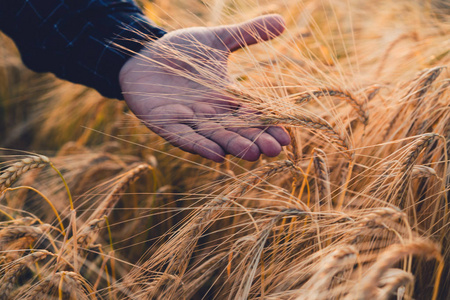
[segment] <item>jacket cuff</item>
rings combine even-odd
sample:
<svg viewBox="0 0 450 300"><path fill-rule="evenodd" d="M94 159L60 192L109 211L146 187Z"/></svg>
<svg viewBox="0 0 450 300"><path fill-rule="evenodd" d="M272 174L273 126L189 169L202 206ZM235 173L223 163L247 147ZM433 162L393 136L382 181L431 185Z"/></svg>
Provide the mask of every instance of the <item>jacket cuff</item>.
<svg viewBox="0 0 450 300"><path fill-rule="evenodd" d="M79 14L75 14L60 20L53 25L48 36L39 39L38 43L32 44L26 41L22 44L20 39L17 44L21 52L24 63L33 70L39 72L53 72L57 77L94 88L105 97L123 99L119 81L119 73L122 67L132 54L140 51L145 43L162 37L166 32L155 25L139 11L117 11L109 9L99 9Z"/></svg>
<svg viewBox="0 0 450 300"><path fill-rule="evenodd" d="M97 20L92 22L97 34L91 34L87 36L85 45L79 44L82 48L74 50L73 56L79 56L78 60L73 67L73 71L71 71L71 82L78 82L93 87L104 96L124 100L119 81L119 74L121 69L128 59L143 48L145 43L150 42L163 36L167 32L153 25L152 22L143 15L138 13L134 14L119 13L106 16L108 21L102 20ZM83 74L91 78L85 78ZM87 47L88 53L84 47Z"/></svg>

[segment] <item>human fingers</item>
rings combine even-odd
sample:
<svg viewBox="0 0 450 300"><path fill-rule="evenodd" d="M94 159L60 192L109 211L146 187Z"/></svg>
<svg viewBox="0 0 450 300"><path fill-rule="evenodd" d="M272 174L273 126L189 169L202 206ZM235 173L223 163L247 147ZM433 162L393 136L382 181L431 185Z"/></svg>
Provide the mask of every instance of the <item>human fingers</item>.
<svg viewBox="0 0 450 300"><path fill-rule="evenodd" d="M270 134L266 133L264 129L256 128L239 128L233 127L228 129L252 141L257 145L261 152L267 156L272 157L279 155L282 150L280 143L272 136Z"/></svg>
<svg viewBox="0 0 450 300"><path fill-rule="evenodd" d="M197 133L188 125L179 123L172 124L166 124L160 127L157 133L173 145L185 151L196 154L216 162L223 162L225 154L226 154L222 147L213 141Z"/></svg>
<svg viewBox="0 0 450 300"><path fill-rule="evenodd" d="M282 146L286 146L290 144L291 143L291 139L289 133L283 127L277 126L271 126L266 128L265 132L270 135L275 139L276 139L278 143Z"/></svg>
<svg viewBox="0 0 450 300"><path fill-rule="evenodd" d="M253 161L257 160L260 156L261 152L258 146L254 142L235 132L227 130L219 124L211 121L197 123L197 132L221 146L226 152L235 156L249 161Z"/></svg>
<svg viewBox="0 0 450 300"><path fill-rule="evenodd" d="M228 49L231 52L243 47L251 45L262 41L266 41L274 38L282 34L286 27L284 19L279 15L265 15L240 24L228 26L217 27L214 29L215 33Z"/></svg>
<svg viewBox="0 0 450 300"><path fill-rule="evenodd" d="M220 115L226 114L239 108L239 104L234 98L230 97L225 94L217 92L212 92L210 93L205 93L201 97L207 100L205 100L196 102L191 105L191 107L195 114L199 118L211 118L216 117ZM210 102L204 102L208 100Z"/></svg>
<svg viewBox="0 0 450 300"><path fill-rule="evenodd" d="M140 115L136 112L135 113L143 122L146 126L175 146L180 148L185 151L199 155L217 162L222 162L226 153L218 144L195 132L191 126L197 121L197 117L192 110L192 109L187 106L179 104L170 104L153 108L145 113Z"/></svg>

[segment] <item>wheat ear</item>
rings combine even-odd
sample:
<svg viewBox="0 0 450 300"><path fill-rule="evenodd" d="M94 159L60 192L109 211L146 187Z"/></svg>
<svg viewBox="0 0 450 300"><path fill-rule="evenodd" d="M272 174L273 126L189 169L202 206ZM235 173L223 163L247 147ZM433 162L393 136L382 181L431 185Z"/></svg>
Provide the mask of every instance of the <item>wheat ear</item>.
<svg viewBox="0 0 450 300"><path fill-rule="evenodd" d="M411 179L422 178L439 178L436 172L433 168L427 166L421 165L414 165L411 172Z"/></svg>
<svg viewBox="0 0 450 300"><path fill-rule="evenodd" d="M414 86L408 91L407 95L414 98L417 102L421 100L433 83L437 78L445 67L441 66L423 70L419 74L413 81Z"/></svg>
<svg viewBox="0 0 450 300"><path fill-rule="evenodd" d="M333 127L323 120L319 118L314 118L298 115L294 115L296 116L284 117L271 116L269 117L261 117L260 120L266 125L283 125L296 126L303 127L328 139L340 150L350 159L352 159L353 155L350 151L350 146L348 140L336 131Z"/></svg>
<svg viewBox="0 0 450 300"><path fill-rule="evenodd" d="M295 300L320 299L325 299L324 294L331 297L329 288L333 278L337 273L349 268L353 267L357 260L358 251L353 245L342 245L336 250L329 254L321 260L315 272L307 282L301 288L302 292Z"/></svg>
<svg viewBox="0 0 450 300"><path fill-rule="evenodd" d="M184 280L186 283L184 290L184 297L191 300L194 295L211 277L218 268L223 264L223 260L228 256L228 252L222 252L214 256L209 259L196 268L190 271L186 275Z"/></svg>
<svg viewBox="0 0 450 300"><path fill-rule="evenodd" d="M366 212L356 221L355 225L348 233L349 236L353 236L352 244L357 244L357 243L363 234L362 233L369 229L370 230L378 228L386 229L386 222L396 222L400 220L404 220L406 218L406 214L398 208L392 207L381 207L372 209Z"/></svg>
<svg viewBox="0 0 450 300"><path fill-rule="evenodd" d="M397 193L397 197L399 201L399 206L403 208L404 200L404 195L406 191L411 175L414 166L421 152L435 141L440 135L433 133L422 134L417 140L416 139L411 147L410 146L409 152L405 158L402 162L401 168L400 173L401 171L401 182Z"/></svg>
<svg viewBox="0 0 450 300"><path fill-rule="evenodd" d="M313 158L315 170L316 180L319 192L319 201L320 205L325 204L327 205L327 209L331 209L331 191L330 184L329 173L326 161L326 157L325 152L321 150L316 148L314 151L314 158Z"/></svg>
<svg viewBox="0 0 450 300"><path fill-rule="evenodd" d="M94 242L96 238L96 234L105 220L104 218L100 219L95 219L84 224L82 228L78 231L77 236L77 241L80 248L81 249L87 249Z"/></svg>
<svg viewBox="0 0 450 300"><path fill-rule="evenodd" d="M236 189L230 192L227 196L231 198L238 198L247 193L250 189L254 187L259 183L275 175L290 169L293 170L297 170L293 162L289 160L281 160L279 161L272 162L251 171L248 175L239 185Z"/></svg>
<svg viewBox="0 0 450 300"><path fill-rule="evenodd" d="M339 150L343 150L346 155L351 159L352 155L347 152L350 148L347 139L336 132L330 125L320 118L313 118L299 115L289 116L280 116L274 111L272 116L262 116L257 119L265 125L287 125L304 127L316 133L321 134L325 137L329 138L337 147ZM257 97L251 96L237 90L232 87L228 87L226 91L238 99L255 104L260 104L265 102ZM344 92L336 90L329 90L325 89L317 92L320 94L338 97L344 97L348 100L349 95ZM364 120L367 120L368 116L366 111L364 111ZM353 105L358 106L354 98L350 96L350 98L354 101ZM363 112L363 108L357 110L359 114Z"/></svg>
<svg viewBox="0 0 450 300"><path fill-rule="evenodd" d="M371 101L380 91L381 90L381 86L377 84L374 84L364 89L364 93L367 100L367 101Z"/></svg>
<svg viewBox="0 0 450 300"><path fill-rule="evenodd" d="M10 295L13 290L15 285L20 277L24 272L28 268L34 263L40 260L45 259L48 255L52 255L51 253L45 250L39 250L19 259L18 259L11 263L4 275L0 279L0 300L4 300L11 299Z"/></svg>
<svg viewBox="0 0 450 300"><path fill-rule="evenodd" d="M164 273L158 278L153 282L151 283L149 288L144 291L144 295L138 295L138 298L145 299L163 300L166 299L174 299L174 296L177 295L179 299L186 299L184 296L185 294L183 282L181 281L180 277Z"/></svg>
<svg viewBox="0 0 450 300"><path fill-rule="evenodd" d="M249 247L249 252L245 254L244 261L242 264L246 268L243 271L242 277L239 278L232 287L228 299L248 299L251 287L258 269L258 266L261 260L261 256L263 252L265 244L273 228L278 221L285 215L280 214L272 218L263 225L258 233L255 234L254 242Z"/></svg>
<svg viewBox="0 0 450 300"><path fill-rule="evenodd" d="M230 199L235 199L240 197L260 182L276 174L288 169L294 168L294 164L290 161L285 160L270 163L257 169L250 174L237 188L230 192L225 196L217 197L206 204L198 214L194 218L186 228L188 234L183 239L179 248L180 250L177 255L173 259L166 270L169 274L173 274L177 272L183 273L186 267L186 264L191 253L204 229L215 220L217 214L224 210L224 207L231 204Z"/></svg>
<svg viewBox="0 0 450 300"><path fill-rule="evenodd" d="M229 199L225 197L217 197L205 205L200 212L190 223L186 228L187 234L182 240L180 245L178 247L178 252L172 260L166 269L166 273L170 274L174 274L178 273L183 274L186 269L189 258L202 232L210 223L214 221L216 213L223 209L224 205L230 203Z"/></svg>
<svg viewBox="0 0 450 300"><path fill-rule="evenodd" d="M37 300L46 299L57 296L61 299L80 300L85 300L89 299L85 289L87 289L91 295L91 297L94 297L87 284L84 280L78 273L66 271L61 271L50 275L39 283L30 293L27 299Z"/></svg>
<svg viewBox="0 0 450 300"><path fill-rule="evenodd" d="M102 219L104 215L108 217L114 207L121 198L123 193L127 190L130 185L137 180L140 176L151 168L148 164L140 164L134 168L125 173L125 174L116 185L107 197L92 214L89 219L87 223L91 222L93 220L98 219Z"/></svg>
<svg viewBox="0 0 450 300"><path fill-rule="evenodd" d="M294 163L296 163L300 161L302 157L301 149L299 143L300 142L297 137L295 130L295 128L287 128L288 131L291 139L291 143L287 147L288 151L287 153L289 160L293 162Z"/></svg>
<svg viewBox="0 0 450 300"><path fill-rule="evenodd" d="M385 273L380 279L379 283L381 287L377 295L377 299L389 299L389 297L393 296L395 292L398 292L400 288L401 288L414 281L414 277L411 273L404 271L400 269L392 268L393 269L388 269Z"/></svg>
<svg viewBox="0 0 450 300"><path fill-rule="evenodd" d="M31 243L35 241L44 235L44 233L41 228L32 226L10 226L5 228L0 231L0 251L10 248L10 244L15 242L17 243L21 239L25 237L26 241L21 243L24 247L28 247Z"/></svg>
<svg viewBox="0 0 450 300"><path fill-rule="evenodd" d="M435 244L429 241L421 240L416 241L405 244L395 244L385 249L378 257L375 263L370 268L367 273L358 285L357 289L359 290L354 299L370 299L376 297L377 292L377 288L380 284L380 281L384 274L398 261L408 255L420 255L429 259L434 258L441 262L442 260L439 247Z"/></svg>
<svg viewBox="0 0 450 300"><path fill-rule="evenodd" d="M32 156L25 158L20 161L15 163L1 173L0 178L0 195L9 187L10 187L15 180L23 174L30 170L43 167L51 162L49 160L46 156L38 155L36 156Z"/></svg>
<svg viewBox="0 0 450 300"><path fill-rule="evenodd" d="M305 93L306 95L302 96L294 101L297 104L303 104L309 101L314 98L312 97L318 98L325 97L330 96L328 97L333 97L344 100L353 107L353 108L357 113L361 122L364 124L367 124L369 118L369 114L367 108L366 102L364 101L361 103L355 99L355 98L350 92L335 88L324 88L319 90Z"/></svg>

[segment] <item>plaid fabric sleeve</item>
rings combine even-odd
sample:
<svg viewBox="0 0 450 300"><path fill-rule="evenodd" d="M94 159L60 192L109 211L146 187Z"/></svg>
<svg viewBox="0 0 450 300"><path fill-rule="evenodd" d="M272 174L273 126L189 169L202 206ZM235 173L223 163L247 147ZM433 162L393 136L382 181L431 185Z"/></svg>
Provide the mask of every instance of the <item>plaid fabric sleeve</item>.
<svg viewBox="0 0 450 300"><path fill-rule="evenodd" d="M24 63L31 69L38 72L51 72L63 79L93 87L106 97L123 99L118 79L118 75L121 68L130 56L113 44L117 44L130 50L130 53L140 51L143 42L158 38L164 35L165 31L157 27L148 19L144 15L132 0L0 0L0 29L14 40L21 54Z"/></svg>

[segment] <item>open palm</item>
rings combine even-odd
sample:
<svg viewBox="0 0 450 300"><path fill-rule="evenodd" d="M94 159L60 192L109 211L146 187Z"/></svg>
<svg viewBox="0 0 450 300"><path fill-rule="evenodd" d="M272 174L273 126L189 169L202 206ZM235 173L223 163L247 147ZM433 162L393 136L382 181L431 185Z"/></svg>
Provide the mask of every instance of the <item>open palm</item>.
<svg viewBox="0 0 450 300"><path fill-rule="evenodd" d="M281 146L286 145L290 142L289 136L282 127L257 128L253 127L229 126L219 120L228 119L228 124L232 124L233 116L246 109L238 109L241 105L223 91L232 83L227 73L227 62L230 54L239 48L276 37L284 31L284 21L280 16L271 15L255 19L238 25L208 28L202 27L178 30L167 34L158 40L148 43L142 51L127 61L120 73L120 81L126 102L135 115L143 121L145 125L174 145L186 151L197 154L220 163L226 154L231 154L246 160L255 161L262 153L272 157L281 153Z"/></svg>

